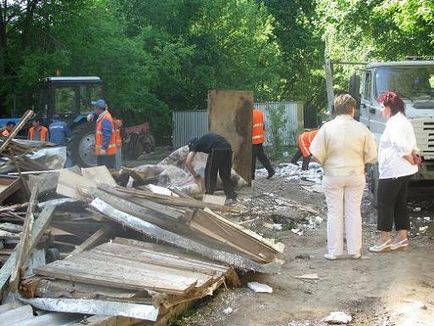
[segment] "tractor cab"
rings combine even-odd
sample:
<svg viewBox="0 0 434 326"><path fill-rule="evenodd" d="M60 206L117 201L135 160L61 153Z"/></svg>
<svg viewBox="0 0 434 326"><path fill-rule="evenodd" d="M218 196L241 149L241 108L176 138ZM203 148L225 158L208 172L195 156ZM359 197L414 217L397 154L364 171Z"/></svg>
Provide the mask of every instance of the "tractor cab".
<svg viewBox="0 0 434 326"><path fill-rule="evenodd" d="M41 89L38 101L37 115L44 118L47 126L50 124L54 116L58 116L62 120L66 122L71 130L72 135L68 142L68 152L75 164L83 167L96 165L95 146L95 128L94 123L87 123L86 115L93 111L91 101L97 99L104 97L103 90L103 82L99 77L87 76L81 76L79 77L48 77L41 79Z"/></svg>
<svg viewBox="0 0 434 326"><path fill-rule="evenodd" d="M91 101L103 97L103 81L98 77L48 77L41 79L41 89L39 101L40 115L45 117L50 121L54 115L58 115L62 119L71 124L80 117L85 117L88 113L92 111Z"/></svg>

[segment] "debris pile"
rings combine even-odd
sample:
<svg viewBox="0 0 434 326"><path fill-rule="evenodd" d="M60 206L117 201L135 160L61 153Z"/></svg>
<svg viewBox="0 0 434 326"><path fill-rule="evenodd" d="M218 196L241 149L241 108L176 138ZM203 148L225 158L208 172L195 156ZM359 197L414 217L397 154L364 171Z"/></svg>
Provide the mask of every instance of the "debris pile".
<svg viewBox="0 0 434 326"><path fill-rule="evenodd" d="M127 188L119 185L105 167L75 168L52 171L48 170L12 178L8 177L1 178L0 237L2 243L0 278L3 302L14 302L3 311L21 321L60 325L86 320L90 324L122 322L132 324L144 320L162 325L199 299L212 294L220 286L240 286L237 271L252 271L266 273L279 272L284 245L265 238L224 217L227 213L238 214L238 208L200 201L186 194L178 188L169 189L151 184ZM38 312L37 316L21 313L29 310Z"/></svg>

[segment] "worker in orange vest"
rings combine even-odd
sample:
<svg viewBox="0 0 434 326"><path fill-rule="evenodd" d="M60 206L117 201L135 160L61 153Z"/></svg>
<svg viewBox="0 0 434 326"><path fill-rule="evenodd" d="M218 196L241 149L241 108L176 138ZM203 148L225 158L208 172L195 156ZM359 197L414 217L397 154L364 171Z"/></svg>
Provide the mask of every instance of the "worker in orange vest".
<svg viewBox="0 0 434 326"><path fill-rule="evenodd" d="M268 173L267 179L271 178L275 173L275 171L271 164L270 160L266 155L263 148L263 144L265 141L265 129L263 113L257 108L253 108L252 113L252 179L255 180L256 160L257 158L266 169Z"/></svg>
<svg viewBox="0 0 434 326"><path fill-rule="evenodd" d="M117 149L116 156L116 163L115 165L117 170L121 169L122 163L122 136L121 132L122 126L122 121L123 120L115 118L117 119L114 119L115 130L116 140L116 145Z"/></svg>
<svg viewBox="0 0 434 326"><path fill-rule="evenodd" d="M14 128L16 124L14 121L8 121L6 124L5 128L1 131L1 135L6 138L9 137L10 134Z"/></svg>
<svg viewBox="0 0 434 326"><path fill-rule="evenodd" d="M32 125L33 125L29 130L28 134L28 138L29 140L38 141L48 141L48 129L44 126L43 125L43 120L42 118L38 118L34 120L33 119Z"/></svg>
<svg viewBox="0 0 434 326"><path fill-rule="evenodd" d="M293 164L298 165L297 161L298 161L300 157L303 157L302 170L308 170L311 157L310 146L312 142L318 131L318 129L314 129L312 130L307 130L300 134L298 138L298 149L294 156L293 157L290 162Z"/></svg>
<svg viewBox="0 0 434 326"><path fill-rule="evenodd" d="M115 126L114 121L111 115L107 110L107 105L104 99L100 99L92 102L92 104L95 108L96 115L98 116L96 123L95 136L95 151L97 158L97 165L99 166L103 165L110 169L114 169L116 165L116 161L115 157L117 151Z"/></svg>

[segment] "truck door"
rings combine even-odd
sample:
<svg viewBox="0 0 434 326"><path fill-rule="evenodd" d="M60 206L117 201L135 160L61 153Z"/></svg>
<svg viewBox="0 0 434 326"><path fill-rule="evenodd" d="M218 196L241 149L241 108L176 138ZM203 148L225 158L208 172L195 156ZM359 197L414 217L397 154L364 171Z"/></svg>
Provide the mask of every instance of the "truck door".
<svg viewBox="0 0 434 326"><path fill-rule="evenodd" d="M367 70L364 75L362 92L360 108L360 122L367 126L371 130L371 126L370 124L372 115L375 115L375 108L373 103L372 94L372 72L369 70Z"/></svg>

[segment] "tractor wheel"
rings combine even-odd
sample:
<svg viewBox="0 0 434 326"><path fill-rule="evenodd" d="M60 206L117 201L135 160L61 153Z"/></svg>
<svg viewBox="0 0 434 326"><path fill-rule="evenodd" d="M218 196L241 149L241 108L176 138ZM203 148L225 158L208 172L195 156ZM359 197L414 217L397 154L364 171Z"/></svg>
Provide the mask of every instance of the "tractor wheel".
<svg viewBox="0 0 434 326"><path fill-rule="evenodd" d="M81 167L88 167L96 165L95 144L95 123L89 123L85 122L75 127L72 131L72 135L68 144L68 151L70 155L73 162Z"/></svg>

